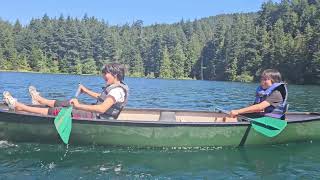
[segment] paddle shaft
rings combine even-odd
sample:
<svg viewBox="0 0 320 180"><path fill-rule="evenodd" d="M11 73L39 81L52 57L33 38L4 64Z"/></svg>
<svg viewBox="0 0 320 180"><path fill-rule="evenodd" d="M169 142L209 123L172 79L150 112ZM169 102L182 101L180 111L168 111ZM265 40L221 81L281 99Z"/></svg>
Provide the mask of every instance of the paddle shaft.
<svg viewBox="0 0 320 180"><path fill-rule="evenodd" d="M248 121L248 122L256 124L262 127L267 128L273 130L280 130L277 128L273 127L266 124L261 123L251 118L246 117L241 115L236 115L239 117L244 120ZM221 112L229 115L231 113L227 111L219 108L216 108L217 110Z"/></svg>
<svg viewBox="0 0 320 180"><path fill-rule="evenodd" d="M81 83L79 83L78 86L78 88L75 94L75 98L76 98L80 95L81 91L80 87Z"/></svg>
<svg viewBox="0 0 320 180"><path fill-rule="evenodd" d="M243 119L250 122L255 121L253 119L240 115L236 115L239 117L242 119ZM230 112L219 108L216 108L217 110L228 115L230 114Z"/></svg>

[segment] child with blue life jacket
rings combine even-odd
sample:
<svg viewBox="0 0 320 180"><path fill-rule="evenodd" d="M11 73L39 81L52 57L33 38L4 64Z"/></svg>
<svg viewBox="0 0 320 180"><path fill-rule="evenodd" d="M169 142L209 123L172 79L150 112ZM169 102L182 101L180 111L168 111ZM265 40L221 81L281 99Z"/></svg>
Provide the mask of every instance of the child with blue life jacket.
<svg viewBox="0 0 320 180"><path fill-rule="evenodd" d="M288 97L287 89L285 84L281 82L281 75L279 71L272 69L267 69L262 72L260 81L260 85L257 89L254 104L245 108L239 109L234 110L230 111L230 116L235 117L240 114L249 117L253 118L267 116L281 119L285 119L285 113L287 109L287 95Z"/></svg>

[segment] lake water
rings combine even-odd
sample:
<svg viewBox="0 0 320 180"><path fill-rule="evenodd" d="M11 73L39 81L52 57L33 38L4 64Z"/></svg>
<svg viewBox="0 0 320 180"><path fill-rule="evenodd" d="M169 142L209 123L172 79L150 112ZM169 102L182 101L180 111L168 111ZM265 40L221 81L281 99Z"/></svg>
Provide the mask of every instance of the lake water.
<svg viewBox="0 0 320 180"><path fill-rule="evenodd" d="M79 147L69 146L68 151L65 157L66 148L63 144L55 145L28 143L17 143L0 140L0 179L262 179L320 179L320 143L316 142L284 144L280 145L240 148L214 148L186 149L182 148L174 149L138 149L130 147L100 147L90 146ZM253 83L222 82L214 81L172 80L135 78L125 78L126 83L130 86L130 94L128 107L167 108L201 110L212 110L216 107L221 107L228 110L245 106L252 103L254 94L257 84ZM61 75L5 72L0 72L0 92L7 90L20 101L30 104L30 98L27 90L29 85L35 85L44 97L59 99L67 99L73 96L79 82L93 90L99 92L104 83L101 77L95 76ZM320 112L320 86L305 86L288 84L290 111L309 111ZM82 94L80 100L86 102L95 102Z"/></svg>

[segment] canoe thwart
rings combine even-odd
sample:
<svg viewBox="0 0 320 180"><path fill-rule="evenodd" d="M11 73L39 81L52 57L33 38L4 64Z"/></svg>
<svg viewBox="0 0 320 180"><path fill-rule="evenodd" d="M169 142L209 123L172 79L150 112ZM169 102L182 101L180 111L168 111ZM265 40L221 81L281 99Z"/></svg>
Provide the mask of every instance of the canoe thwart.
<svg viewBox="0 0 320 180"><path fill-rule="evenodd" d="M163 111L162 112L161 110L160 115L159 121L170 122L176 122L176 117L175 112Z"/></svg>

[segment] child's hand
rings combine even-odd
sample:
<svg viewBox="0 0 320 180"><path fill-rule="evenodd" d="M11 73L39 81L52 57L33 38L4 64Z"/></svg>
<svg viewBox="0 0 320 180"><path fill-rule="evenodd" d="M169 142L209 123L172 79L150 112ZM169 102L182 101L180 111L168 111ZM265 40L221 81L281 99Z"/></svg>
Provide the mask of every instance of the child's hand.
<svg viewBox="0 0 320 180"><path fill-rule="evenodd" d="M81 93L87 93L88 89L84 86L81 84L80 83L79 88Z"/></svg>
<svg viewBox="0 0 320 180"><path fill-rule="evenodd" d="M230 112L230 117L234 118L235 117L240 114L239 113L237 110L233 110L231 111Z"/></svg>
<svg viewBox="0 0 320 180"><path fill-rule="evenodd" d="M75 99L72 99L69 101L70 103L71 104L75 107L79 106L79 101L78 100L74 98Z"/></svg>

